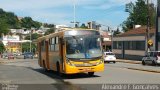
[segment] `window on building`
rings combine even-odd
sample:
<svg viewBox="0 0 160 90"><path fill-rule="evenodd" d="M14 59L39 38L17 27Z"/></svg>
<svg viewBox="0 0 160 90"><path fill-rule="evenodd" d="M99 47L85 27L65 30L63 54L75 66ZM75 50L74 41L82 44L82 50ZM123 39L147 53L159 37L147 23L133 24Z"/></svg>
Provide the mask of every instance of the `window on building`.
<svg viewBox="0 0 160 90"><path fill-rule="evenodd" d="M136 50L145 50L145 41L136 41Z"/></svg>
<svg viewBox="0 0 160 90"><path fill-rule="evenodd" d="M122 42L120 41L114 41L113 44L113 49L122 49Z"/></svg>
<svg viewBox="0 0 160 90"><path fill-rule="evenodd" d="M129 50L129 41L125 41L124 44L124 48L125 50Z"/></svg>
<svg viewBox="0 0 160 90"><path fill-rule="evenodd" d="M114 41L113 44L113 49L117 49L117 41Z"/></svg>
<svg viewBox="0 0 160 90"><path fill-rule="evenodd" d="M117 49L122 49L122 42L120 41L118 42L117 43Z"/></svg>
<svg viewBox="0 0 160 90"><path fill-rule="evenodd" d="M145 50L145 41L125 41L125 46L124 44L125 50Z"/></svg>

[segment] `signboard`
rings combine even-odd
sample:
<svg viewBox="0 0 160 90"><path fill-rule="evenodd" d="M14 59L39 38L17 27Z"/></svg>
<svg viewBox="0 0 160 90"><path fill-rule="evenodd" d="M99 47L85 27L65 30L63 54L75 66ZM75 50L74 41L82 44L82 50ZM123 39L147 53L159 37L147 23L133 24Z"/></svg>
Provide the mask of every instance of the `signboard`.
<svg viewBox="0 0 160 90"><path fill-rule="evenodd" d="M3 36L3 41L19 41L20 39L21 38L17 35L11 35L13 36L9 35L5 35L7 36Z"/></svg>
<svg viewBox="0 0 160 90"><path fill-rule="evenodd" d="M148 43L150 46L153 45L153 41L150 39L148 42Z"/></svg>

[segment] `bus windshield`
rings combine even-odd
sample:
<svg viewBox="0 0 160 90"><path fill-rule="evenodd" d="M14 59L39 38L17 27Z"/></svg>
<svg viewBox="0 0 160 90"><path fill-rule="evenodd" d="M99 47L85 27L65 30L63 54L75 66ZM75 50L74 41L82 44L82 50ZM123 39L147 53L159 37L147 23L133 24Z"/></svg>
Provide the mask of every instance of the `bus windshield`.
<svg viewBox="0 0 160 90"><path fill-rule="evenodd" d="M73 36L65 37L66 45L66 54L67 58L76 59L91 59L99 57L103 56L102 55L102 53L100 43L100 35L75 35L77 36Z"/></svg>

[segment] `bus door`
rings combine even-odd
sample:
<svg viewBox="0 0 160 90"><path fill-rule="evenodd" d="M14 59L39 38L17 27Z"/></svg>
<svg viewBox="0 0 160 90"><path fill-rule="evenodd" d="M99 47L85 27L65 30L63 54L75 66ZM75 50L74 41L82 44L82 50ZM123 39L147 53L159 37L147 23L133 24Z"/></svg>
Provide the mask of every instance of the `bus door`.
<svg viewBox="0 0 160 90"><path fill-rule="evenodd" d="M46 54L45 52L46 56L46 65L47 67L45 68L50 69L49 64L49 41L45 41L45 46L46 50L45 48L46 52L45 50Z"/></svg>
<svg viewBox="0 0 160 90"><path fill-rule="evenodd" d="M41 42L39 42L38 45L38 56L39 54L38 58L39 56L38 61L40 66L42 66L42 63L41 60L42 62L41 58L42 60L41 55L42 55L41 52Z"/></svg>

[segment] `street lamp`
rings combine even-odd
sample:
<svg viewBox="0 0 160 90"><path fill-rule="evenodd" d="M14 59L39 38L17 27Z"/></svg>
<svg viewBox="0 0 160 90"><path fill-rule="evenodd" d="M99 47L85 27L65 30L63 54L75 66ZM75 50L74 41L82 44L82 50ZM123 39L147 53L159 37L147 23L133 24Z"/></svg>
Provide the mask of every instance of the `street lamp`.
<svg viewBox="0 0 160 90"><path fill-rule="evenodd" d="M111 50L113 53L113 30L111 30Z"/></svg>
<svg viewBox="0 0 160 90"><path fill-rule="evenodd" d="M150 27L150 13L149 4L149 0L147 0L147 7L148 13L146 19L147 17L147 23L146 36L146 51L147 53L150 49L148 43L150 36L150 31L149 33Z"/></svg>
<svg viewBox="0 0 160 90"><path fill-rule="evenodd" d="M74 10L73 15L74 19L73 24L74 22L74 27L76 27L76 0L73 0L73 8Z"/></svg>
<svg viewBox="0 0 160 90"><path fill-rule="evenodd" d="M110 26L99 24L102 26L104 26L108 28L108 32L112 33L111 34L111 51L113 51L113 31L111 27L110 29Z"/></svg>
<svg viewBox="0 0 160 90"><path fill-rule="evenodd" d="M30 35L30 53L32 50L32 36L33 28L31 28Z"/></svg>
<svg viewBox="0 0 160 90"><path fill-rule="evenodd" d="M31 51L31 31L30 33L30 53Z"/></svg>
<svg viewBox="0 0 160 90"><path fill-rule="evenodd" d="M111 34L111 50L113 53L113 33L114 33L112 29L109 27L108 26L108 30Z"/></svg>

